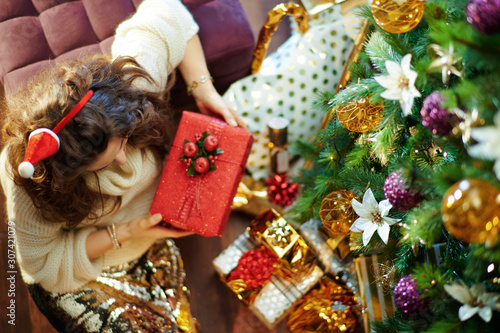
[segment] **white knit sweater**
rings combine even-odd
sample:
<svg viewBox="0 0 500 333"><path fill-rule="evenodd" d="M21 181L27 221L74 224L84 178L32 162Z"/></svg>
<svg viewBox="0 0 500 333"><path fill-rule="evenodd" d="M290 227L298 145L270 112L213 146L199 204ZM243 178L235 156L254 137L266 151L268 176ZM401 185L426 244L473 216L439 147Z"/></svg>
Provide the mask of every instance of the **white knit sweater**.
<svg viewBox="0 0 500 333"><path fill-rule="evenodd" d="M122 197L122 203L119 210L100 219L97 224L91 224L86 220L75 229L68 229L64 223L54 223L44 220L25 191L14 185L7 160L8 146L0 153L0 179L6 198L6 208L9 221L15 221L17 257L23 278L28 283L39 283L47 290L59 293L72 291L97 278L102 272L103 267L122 264L140 257L154 243L153 239L134 239L123 243L121 249L109 251L96 260L90 261L86 253L86 238L92 232L112 223L125 223L135 218L143 218L149 215L149 209L155 194L162 168L149 150L143 155L140 150L127 147L127 163L121 166L112 165L98 173L100 190L105 194ZM194 22L191 15L179 0L145 0L139 7L135 15L118 27L113 52L114 57L121 55L137 56L139 63L145 67L159 84L155 86L142 86L150 90L161 91L165 86L168 75L183 58L187 41L196 34L198 27ZM89 188L97 189L97 182L92 172L85 175ZM96 208L97 214L101 210Z"/></svg>
<svg viewBox="0 0 500 333"><path fill-rule="evenodd" d="M198 31L198 27L191 15L179 0L145 0L139 7L135 15L130 19L121 23L117 29L112 47L113 58L120 56L130 56L135 58L155 80L157 85L150 85L145 79L135 84L146 90L153 91L162 91L166 85L168 76L184 57L186 44Z"/></svg>

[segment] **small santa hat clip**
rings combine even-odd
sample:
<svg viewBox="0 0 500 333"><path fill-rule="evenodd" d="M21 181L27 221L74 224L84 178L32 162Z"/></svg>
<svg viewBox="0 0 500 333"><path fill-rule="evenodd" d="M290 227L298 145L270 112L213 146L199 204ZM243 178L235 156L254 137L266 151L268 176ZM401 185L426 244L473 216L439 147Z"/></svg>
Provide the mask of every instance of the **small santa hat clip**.
<svg viewBox="0 0 500 333"><path fill-rule="evenodd" d="M89 90L84 96L66 116L51 130L47 128L40 128L35 130L30 134L23 162L19 165L18 170L22 178L32 178L34 171L34 164L57 153L60 146L60 140L57 134L83 107L93 95L93 91Z"/></svg>

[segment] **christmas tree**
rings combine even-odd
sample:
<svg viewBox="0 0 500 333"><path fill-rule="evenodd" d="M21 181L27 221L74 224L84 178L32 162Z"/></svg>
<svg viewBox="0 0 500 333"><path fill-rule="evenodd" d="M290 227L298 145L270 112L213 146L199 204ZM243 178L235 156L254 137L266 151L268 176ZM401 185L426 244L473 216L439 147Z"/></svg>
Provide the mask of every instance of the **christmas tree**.
<svg viewBox="0 0 500 333"><path fill-rule="evenodd" d="M353 255L377 253L383 262L391 263L384 275L394 277L390 288L397 310L388 320L372 323L372 328L381 332L496 332L500 323L500 248L498 240L500 219L500 0L374 0L371 6L365 6L359 11L368 24L362 49L352 57L353 61L346 66L349 79L343 86L319 93L314 106L327 113L327 121L313 143L296 142L294 148L309 161L295 180L301 184L301 196L288 216L300 223L319 216L330 234L349 237ZM427 260L433 247L441 243L442 249L438 263L432 264ZM338 203L342 201L350 203L347 207ZM322 214L327 207L331 212Z"/></svg>

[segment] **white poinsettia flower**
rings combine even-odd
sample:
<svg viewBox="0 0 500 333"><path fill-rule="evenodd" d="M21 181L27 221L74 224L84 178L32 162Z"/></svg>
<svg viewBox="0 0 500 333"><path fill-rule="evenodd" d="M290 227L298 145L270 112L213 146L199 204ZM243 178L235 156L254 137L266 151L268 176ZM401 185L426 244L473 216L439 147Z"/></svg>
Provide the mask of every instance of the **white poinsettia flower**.
<svg viewBox="0 0 500 333"><path fill-rule="evenodd" d="M468 152L472 157L495 161L493 168L497 178L500 179L500 145L497 143L500 142L500 111L494 116L494 126L488 126L477 128L473 128L471 131L471 137L478 142L477 144L469 147Z"/></svg>
<svg viewBox="0 0 500 333"><path fill-rule="evenodd" d="M387 244L391 225L401 220L388 217L387 216L392 206L388 200L384 200L379 203L376 200L370 188L368 189L363 196L363 202L359 203L356 199L352 199L351 204L356 213L359 217L351 226L350 230L354 232L363 232L363 245L366 246L376 230L377 232L384 243Z"/></svg>
<svg viewBox="0 0 500 333"><path fill-rule="evenodd" d="M413 106L414 98L422 96L415 86L415 82L418 75L416 71L414 71L410 68L412 54L406 54L402 59L401 64L388 60L385 63L388 75L384 76L375 76L374 79L383 87L388 89L381 94L382 98L389 100L399 100L404 115L407 116L411 114L411 110Z"/></svg>
<svg viewBox="0 0 500 333"><path fill-rule="evenodd" d="M454 283L450 285L448 284L444 286L447 293L457 301L463 304L459 310L459 317L461 321L465 321L477 314L486 322L491 321L493 310L500 311L500 294L496 293L486 292L485 286L479 283L475 284L470 288L462 282L460 283Z"/></svg>

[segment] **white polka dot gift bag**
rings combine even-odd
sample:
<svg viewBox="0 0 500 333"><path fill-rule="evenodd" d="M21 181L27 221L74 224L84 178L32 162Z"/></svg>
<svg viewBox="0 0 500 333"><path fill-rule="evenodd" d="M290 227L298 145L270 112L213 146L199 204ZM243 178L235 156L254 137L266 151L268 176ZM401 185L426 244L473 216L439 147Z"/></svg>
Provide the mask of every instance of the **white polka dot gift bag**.
<svg viewBox="0 0 500 333"><path fill-rule="evenodd" d="M301 34L298 29L292 29L291 37L273 53L267 56L261 63L260 70L254 68L256 61L252 65L253 74L233 83L223 97L227 104L236 110L248 126L254 137L255 141L247 163L247 169L255 180L262 180L269 176L270 153L267 123L272 117L284 117L289 121L288 138L289 143L299 139L312 141L320 127L324 114L312 107L317 92L335 89L342 73L345 64L353 45L353 40L346 31L346 26L343 22L340 6L333 6L307 22L307 15L300 17L294 13L284 13L293 16L302 30L308 30ZM256 59L263 35L262 30L256 52ZM278 22L275 22L274 29L264 37L270 39L270 34L275 31ZM273 19L270 12L268 22ZM302 28L305 22L306 28Z"/></svg>

